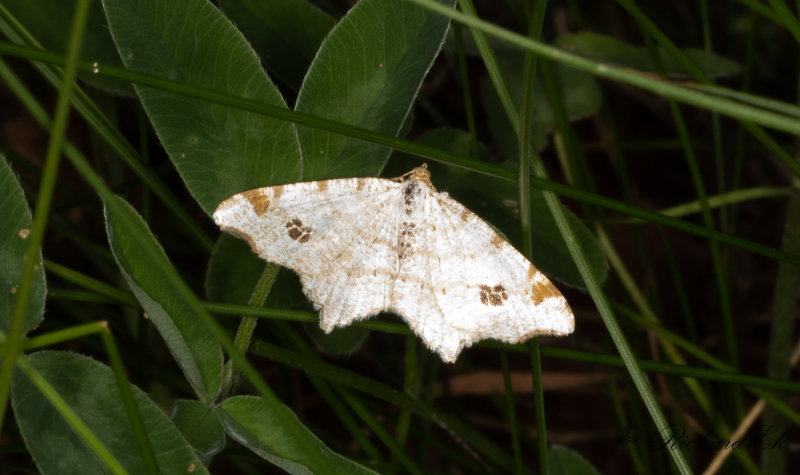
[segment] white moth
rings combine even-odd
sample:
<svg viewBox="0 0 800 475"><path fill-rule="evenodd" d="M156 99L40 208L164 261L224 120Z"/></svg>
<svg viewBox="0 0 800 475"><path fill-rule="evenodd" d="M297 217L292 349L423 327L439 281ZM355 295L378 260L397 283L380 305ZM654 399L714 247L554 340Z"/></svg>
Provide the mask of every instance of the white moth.
<svg viewBox="0 0 800 475"><path fill-rule="evenodd" d="M460 350L487 337L516 344L538 335L568 335L574 330L574 317L565 299L547 278L484 221L443 192L437 192L430 182L430 174L425 164L396 179L350 178L290 184L256 189L236 194L220 204L212 216L221 228L246 240L258 256L298 272L305 292L320 310L320 325L325 332L385 310L399 314L433 351L437 351L445 362L454 362Z"/></svg>

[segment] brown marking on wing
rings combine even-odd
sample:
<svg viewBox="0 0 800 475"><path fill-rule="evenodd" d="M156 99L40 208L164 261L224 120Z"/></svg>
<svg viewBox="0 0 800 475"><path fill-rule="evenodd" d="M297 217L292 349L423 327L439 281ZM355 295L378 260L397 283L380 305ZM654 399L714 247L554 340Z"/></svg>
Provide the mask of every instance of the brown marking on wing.
<svg viewBox="0 0 800 475"><path fill-rule="evenodd" d="M259 216L261 216L266 213L270 205L270 201L268 197L263 193L261 189L254 189L252 190L246 191L240 194L251 204L255 213Z"/></svg>
<svg viewBox="0 0 800 475"><path fill-rule="evenodd" d="M498 248L502 246L505 242L505 241L499 234L495 233L492 238L491 243L494 247Z"/></svg>
<svg viewBox="0 0 800 475"><path fill-rule="evenodd" d="M553 297L561 297L561 294L553 284L547 280L539 280L541 281L534 282L532 288L532 300L536 306L546 299Z"/></svg>

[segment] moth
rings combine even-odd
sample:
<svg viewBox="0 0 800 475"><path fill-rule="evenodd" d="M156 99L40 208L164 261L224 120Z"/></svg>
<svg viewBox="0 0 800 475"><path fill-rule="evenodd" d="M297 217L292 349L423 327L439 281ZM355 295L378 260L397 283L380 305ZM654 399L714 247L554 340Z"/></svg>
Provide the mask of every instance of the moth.
<svg viewBox="0 0 800 475"><path fill-rule="evenodd" d="M383 311L399 314L422 340L446 362L454 362L462 349L480 340L489 338L516 344L538 335L567 335L574 331L574 316L566 300L553 284L488 224L452 198L434 188L426 164L394 179L372 178L350 178L289 184L255 189L233 195L218 206L212 216L221 229L243 238L258 256L298 272L305 293L320 311L320 327L326 332Z"/></svg>

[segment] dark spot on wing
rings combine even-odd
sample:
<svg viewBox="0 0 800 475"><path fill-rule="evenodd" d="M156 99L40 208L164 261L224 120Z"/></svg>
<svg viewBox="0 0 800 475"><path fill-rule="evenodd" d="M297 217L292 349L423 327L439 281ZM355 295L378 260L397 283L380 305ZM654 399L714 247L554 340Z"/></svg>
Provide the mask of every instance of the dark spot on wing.
<svg viewBox="0 0 800 475"><path fill-rule="evenodd" d="M402 261L412 254L413 246L416 240L416 224L409 222L401 222L399 230L398 244L397 251L399 260Z"/></svg>
<svg viewBox="0 0 800 475"><path fill-rule="evenodd" d="M410 181L403 191L404 194L405 212L407 215L411 215L413 209L413 205L414 201L419 194L419 184L414 181Z"/></svg>
<svg viewBox="0 0 800 475"><path fill-rule="evenodd" d="M287 233L291 239L304 243L308 241L311 237L312 233L312 229L310 227L304 226L302 221L297 218L293 218L292 220L286 223Z"/></svg>
<svg viewBox="0 0 800 475"><path fill-rule="evenodd" d="M482 303L486 305L499 306L504 304L504 301L508 299L508 294L505 288L500 283L492 287L488 285L480 285L480 299Z"/></svg>

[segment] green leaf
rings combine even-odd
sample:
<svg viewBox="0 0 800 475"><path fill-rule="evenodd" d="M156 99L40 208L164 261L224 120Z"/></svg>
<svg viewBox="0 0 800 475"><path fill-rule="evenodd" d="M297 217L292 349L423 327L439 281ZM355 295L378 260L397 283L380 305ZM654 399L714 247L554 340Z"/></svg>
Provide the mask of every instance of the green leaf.
<svg viewBox="0 0 800 475"><path fill-rule="evenodd" d="M224 449L226 441L225 432L214 412L210 407L196 400L177 399L174 403L170 416L173 422L205 463L210 462L211 458Z"/></svg>
<svg viewBox="0 0 800 475"><path fill-rule="evenodd" d="M235 396L222 403L217 410L217 415L230 436L258 455L290 473L295 474L330 473L352 474L365 473L376 473L369 469L332 451L310 431L304 427L294 414L281 404L276 407L271 406L261 398L252 396ZM312 459L304 450L305 444L293 438L286 437L289 429L283 426L277 411L286 411L302 428L306 441L324 461L323 466L310 466Z"/></svg>
<svg viewBox="0 0 800 475"><path fill-rule="evenodd" d="M441 47L449 24L448 20L419 6L395 0L361 0L333 29L323 43L308 72L297 101L296 110L305 113L395 136L400 130L425 76ZM305 159L304 180L316 180L364 175L376 176L386 163L390 149L321 130L302 127L298 130ZM452 0L441 0L445 5L452 5Z"/></svg>
<svg viewBox="0 0 800 475"><path fill-rule="evenodd" d="M253 291L265 268L267 262L256 255L244 240L227 233L223 233L214 247L206 276L206 295L210 301L244 305L248 304ZM279 308L290 308L300 306L311 309L312 305L306 296L302 293L299 278L295 272L282 269L274 282L264 306Z"/></svg>
<svg viewBox="0 0 800 475"><path fill-rule="evenodd" d="M3 0L3 4L10 12L44 48L65 55L70 33L70 20L75 9L76 0L38 0L34 2L27 0ZM117 67L123 66L113 46L100 2L90 2L89 10L80 59ZM119 94L132 95L133 91L129 84L116 79L94 74L84 71L78 71L78 77L90 84Z"/></svg>
<svg viewBox="0 0 800 475"><path fill-rule="evenodd" d="M206 312L193 295L169 261L164 251L150 232L146 224L131 206L121 198L114 196L105 203L105 216L110 247L121 271L131 289L164 339L167 345L200 399L210 401L217 393L220 387L222 370L222 354L221 347L212 334L197 316L198 312Z"/></svg>
<svg viewBox="0 0 800 475"><path fill-rule="evenodd" d="M146 473L145 465L138 451L136 440L126 414L116 381L110 368L88 357L68 352L42 351L26 357L29 363L44 377L90 429L131 474ZM95 454L78 438L62 417L22 372L16 371L11 386L12 405L21 434L41 474L75 474L106 473L105 466ZM178 430L160 409L138 388L132 387L147 435L155 452L161 473L208 473L197 456Z"/></svg>
<svg viewBox="0 0 800 475"><path fill-rule="evenodd" d="M571 449L560 446L552 446L548 452L548 457L550 465L549 475L571 475L575 474L596 475L600 475L600 472L579 453Z"/></svg>
<svg viewBox="0 0 800 475"><path fill-rule="evenodd" d="M223 232L213 250L206 276L206 294L210 301L244 305L249 304L251 296L268 263L255 254L244 240ZM301 290L298 274L282 268L271 288L265 306L279 308L289 308L301 306L311 309L311 303Z"/></svg>
<svg viewBox="0 0 800 475"><path fill-rule="evenodd" d="M317 347L325 353L330 355L343 356L353 353L356 349L362 345L370 333L367 329L355 327L336 328L329 333L325 333L317 323L304 325L307 334Z"/></svg>
<svg viewBox="0 0 800 475"><path fill-rule="evenodd" d="M271 75L286 83L294 90L299 90L306 72L323 40L335 23L334 19L306 0L220 0L218 4L228 17L248 39Z"/></svg>
<svg viewBox="0 0 800 475"><path fill-rule="evenodd" d="M206 276L206 294L209 300L213 301L244 305L248 303L254 288L264 270L267 263L253 252L245 241L228 233L222 233L213 250Z"/></svg>
<svg viewBox="0 0 800 475"><path fill-rule="evenodd" d="M542 192L534 189L531 193L531 207L532 259L540 270L571 286L586 289L585 284L571 255L562 236L559 232L552 214L547 206ZM564 209L568 222L585 253L592 272L597 280L602 283L607 278L608 270L608 263L600 243L585 223L569 210Z"/></svg>
<svg viewBox="0 0 800 475"><path fill-rule="evenodd" d="M0 329L4 334L8 334L11 322L17 303L16 293L21 283L24 256L27 250L27 238L34 223L23 192L13 172L7 163L4 156L0 153L0 207L2 214L0 221L0 296ZM39 251L23 328L23 334L27 333L38 325L43 317L46 289L46 284L42 261L41 253Z"/></svg>
<svg viewBox="0 0 800 475"><path fill-rule="evenodd" d="M552 69L563 99L566 112L570 120L577 120L588 116L598 111L602 103L602 94L595 78L590 74L554 63ZM518 140L490 80L486 78L481 83L480 89L494 141L502 151L502 155L507 159L518 159ZM546 135L553 130L555 121L549 101L541 80L538 75L529 98L532 105L529 136L537 149L543 148L547 142ZM517 106L517 110L521 110L524 80L523 76L524 54L517 51L503 51L498 53L498 60L504 73L504 78L510 94Z"/></svg>
<svg viewBox="0 0 800 475"><path fill-rule="evenodd" d="M658 73L649 52L645 46L634 46L609 36L588 32L583 32L572 35L559 36L554 45L589 58L652 73ZM710 52L699 49L688 48L683 50L689 59L709 77L725 77L739 74L741 68L736 62ZM664 48L659 46L658 50L666 72L670 77L686 78L691 77L679 62L666 52Z"/></svg>
<svg viewBox="0 0 800 475"><path fill-rule="evenodd" d="M195 199L209 215L220 202L235 193L262 186L299 181L302 165L299 147L293 124L222 105L189 98L166 91L137 86L136 90L163 145ZM257 57L240 32L208 0L103 0L111 32L126 68L282 107L286 105L276 88L265 75Z"/></svg>

